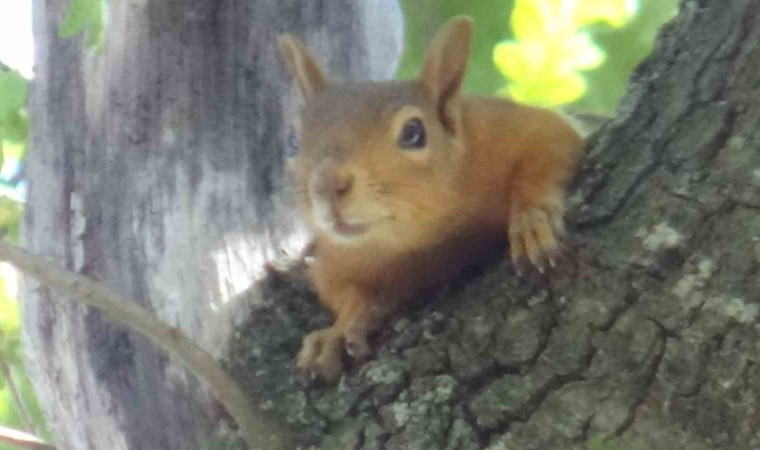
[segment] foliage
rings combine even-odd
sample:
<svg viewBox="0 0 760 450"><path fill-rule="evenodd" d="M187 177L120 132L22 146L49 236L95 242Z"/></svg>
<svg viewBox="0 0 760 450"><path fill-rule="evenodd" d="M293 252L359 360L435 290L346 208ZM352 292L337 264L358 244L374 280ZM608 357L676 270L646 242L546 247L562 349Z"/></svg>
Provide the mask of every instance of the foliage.
<svg viewBox="0 0 760 450"><path fill-rule="evenodd" d="M511 15L511 26L515 39L499 43L493 50L493 59L498 69L510 82L500 93L506 94L518 101L545 106L555 106L569 103L583 96L587 89L585 79L578 71L598 68L605 59L605 53L593 42L591 34L585 29L590 25L603 21L612 27L619 28L629 20L634 13L635 2L628 0L551 0L543 2L528 0L517 0Z"/></svg>
<svg viewBox="0 0 760 450"><path fill-rule="evenodd" d="M0 360L10 364L20 363L21 359L19 335L20 320L19 315L18 303L7 295L7 289L4 288L8 281L4 278L0 278Z"/></svg>
<svg viewBox="0 0 760 450"><path fill-rule="evenodd" d="M556 67L562 66L551 57L574 55L575 72L596 62L600 63L595 70L582 72L571 84L583 79L588 87L586 94L571 105L576 108L609 114L613 112L627 85L627 78L635 66L650 52L657 28L675 13L677 0L639 0L636 15L630 16L630 5L618 0L546 0L539 2L519 0L401 0L406 20L406 47L397 75L401 78L412 78L418 73L427 45L437 29L452 16L466 14L475 18L476 30L465 91L473 93L493 95L505 90L523 92L533 97L556 99L560 95L552 92L556 85L553 78L543 74L545 81L529 86L511 87L512 83L505 85L505 79L494 60L494 50L503 44L524 42L521 36L533 36L534 40L547 39L536 36L548 24L565 23L574 24L576 35L568 40L560 40L554 54L544 56L545 64ZM584 8L573 8L576 12L567 16L564 20L546 16L547 11L563 11L559 6L584 4ZM514 73L523 74L522 81L532 68L516 61L505 61ZM535 56L526 51L536 65ZM538 100L538 104L557 103ZM575 77L565 75L565 79Z"/></svg>
<svg viewBox="0 0 760 450"><path fill-rule="evenodd" d="M19 239L20 225L22 210L22 204L5 196L0 197L0 236L17 242ZM0 317L0 333L2 330L2 320Z"/></svg>
<svg viewBox="0 0 760 450"><path fill-rule="evenodd" d="M0 264L0 425L46 435L43 417L24 367L20 342L20 320L18 302L15 294L4 288L15 275L15 271L5 264ZM19 231L23 204L18 201L20 196L18 186L23 177L18 171L22 165L26 153L29 122L26 110L28 83L18 72L10 70L0 63L0 169L0 237L14 241L19 240ZM85 34L87 46L99 46L102 42L104 22L103 0L72 0L60 25L59 35L64 38ZM3 195L8 189L15 194L13 199ZM0 444L0 450L11 449L8 445Z"/></svg>
<svg viewBox="0 0 760 450"><path fill-rule="evenodd" d="M27 80L22 77L18 72L9 70L2 70L0 73L0 166L2 166L4 155L4 149L9 143L14 144L25 143L28 129L28 120L25 112L25 108L27 97Z"/></svg>
<svg viewBox="0 0 760 450"><path fill-rule="evenodd" d="M0 267L0 424L13 428L26 430L38 434L46 435L43 415L37 403L33 389L27 378L23 364L23 358L20 340L20 323L19 306L15 296L15 289L10 289L8 285L14 281L15 273L8 265L3 263ZM0 450L14 448L0 443Z"/></svg>
<svg viewBox="0 0 760 450"><path fill-rule="evenodd" d="M25 430L34 433L46 433L42 414L24 368L20 337L20 319L19 306L14 288L16 271L6 264L0 264L0 424L13 428ZM0 64L0 169L0 186L3 190L0 194L0 237L16 241L19 237L22 203L1 194L9 190L15 191L21 178L14 171L19 167L26 153L29 120L26 111L28 88L28 81L17 72L9 69ZM5 444L0 444L0 450L15 448Z"/></svg>
<svg viewBox="0 0 760 450"><path fill-rule="evenodd" d="M64 38L70 37L83 32L87 37L87 45L92 46L99 46L102 42L103 31L104 27L103 0L72 0L65 17L62 22L59 29L59 35Z"/></svg>

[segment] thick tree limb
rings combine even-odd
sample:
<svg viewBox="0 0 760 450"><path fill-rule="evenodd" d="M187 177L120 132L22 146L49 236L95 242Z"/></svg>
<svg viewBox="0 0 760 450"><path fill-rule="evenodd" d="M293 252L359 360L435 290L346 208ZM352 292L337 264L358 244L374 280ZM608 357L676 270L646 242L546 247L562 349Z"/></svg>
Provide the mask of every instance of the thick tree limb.
<svg viewBox="0 0 760 450"><path fill-rule="evenodd" d="M85 277L61 268L6 241L0 240L0 259L7 261L23 272L37 279L41 284L65 294L66 298L96 308L111 320L120 322L149 338L166 351L179 357L197 377L206 382L212 392L238 424L242 436L252 448L270 450L287 448L286 434L273 422L268 418L262 409L245 394L210 355L199 347L176 328L170 326L147 312L140 306L121 297L101 284L92 281Z"/></svg>

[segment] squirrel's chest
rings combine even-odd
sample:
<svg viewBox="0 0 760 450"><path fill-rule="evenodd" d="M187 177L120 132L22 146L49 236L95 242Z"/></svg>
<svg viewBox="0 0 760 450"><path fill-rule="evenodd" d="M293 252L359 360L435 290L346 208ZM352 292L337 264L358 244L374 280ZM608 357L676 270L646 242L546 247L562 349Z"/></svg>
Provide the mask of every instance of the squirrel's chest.
<svg viewBox="0 0 760 450"><path fill-rule="evenodd" d="M312 275L321 278L339 278L367 286L380 293L396 297L407 296L450 280L467 268L480 262L489 254L503 251L505 244L506 230L493 224L477 223L461 229L456 233L442 239L436 244L404 252L384 253L382 249L363 250L357 249L334 249L328 245L320 249L317 245Z"/></svg>

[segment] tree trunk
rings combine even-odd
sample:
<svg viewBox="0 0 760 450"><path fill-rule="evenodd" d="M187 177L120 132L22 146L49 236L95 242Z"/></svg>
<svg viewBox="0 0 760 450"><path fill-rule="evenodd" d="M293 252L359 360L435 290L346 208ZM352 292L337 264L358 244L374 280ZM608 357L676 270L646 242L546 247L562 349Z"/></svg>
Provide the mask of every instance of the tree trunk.
<svg viewBox="0 0 760 450"><path fill-rule="evenodd" d="M568 260L546 283L518 282L506 262L456 282L384 331L376 358L361 368L350 371L338 387L301 391L287 377L301 337L324 321L307 286L295 272L274 275L265 282L265 295L271 301L252 315L233 348L229 365L250 391L270 401L275 414L301 432L305 441L320 442L323 449L551 449L748 450L760 448L760 125L760 0L684 1L677 17L663 29L651 57L636 70L616 118L591 139L587 158L573 190L568 221L573 229Z"/></svg>
<svg viewBox="0 0 760 450"><path fill-rule="evenodd" d="M264 272L264 263L299 242L298 227L283 199L287 197L283 168L285 150L298 102L276 45L276 33L293 32L307 40L334 73L361 79L391 77L401 46L402 18L395 0L349 1L178 0L111 1L103 49L86 49L83 38L61 39L57 29L70 0L38 0L33 3L37 62L31 102L33 148L27 161L30 187L23 234L26 247L111 287L187 333L206 350L221 356L236 322L261 298L253 284ZM95 310L54 301L57 293L29 281L24 292L24 329L30 372L60 449L190 449L208 442L218 424L218 411L194 377L140 336L109 322Z"/></svg>

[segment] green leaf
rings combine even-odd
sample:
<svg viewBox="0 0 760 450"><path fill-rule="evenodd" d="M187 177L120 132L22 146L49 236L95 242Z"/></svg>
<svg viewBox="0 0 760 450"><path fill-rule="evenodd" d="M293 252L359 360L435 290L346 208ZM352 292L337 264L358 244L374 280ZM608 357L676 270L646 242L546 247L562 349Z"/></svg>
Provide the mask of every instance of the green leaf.
<svg viewBox="0 0 760 450"><path fill-rule="evenodd" d="M5 121L10 114L16 112L26 105L27 95L27 80L21 76L18 72L12 71L0 71L0 121Z"/></svg>
<svg viewBox="0 0 760 450"><path fill-rule="evenodd" d="M512 81L518 83L528 83L532 81L540 71L545 59L545 47L541 45L532 45L531 41L520 43L513 41L507 41L498 44L494 49L493 57L494 63L499 71Z"/></svg>
<svg viewBox="0 0 760 450"><path fill-rule="evenodd" d="M0 342L2 345L0 348L0 360L5 361L9 365L23 365L23 359L20 339L17 332L15 336Z"/></svg>
<svg viewBox="0 0 760 450"><path fill-rule="evenodd" d="M13 144L26 144L28 133L28 117L20 109L7 115L4 120L0 122L0 138L8 141ZM2 164L2 160L0 160L0 168Z"/></svg>
<svg viewBox="0 0 760 450"><path fill-rule="evenodd" d="M4 196L0 198L0 234L11 241L17 242L19 238L22 207L20 203ZM10 320L10 316L6 316L4 308L11 308L5 304L4 297L4 293L0 291L0 327L2 327L6 320ZM5 284L4 280L0 279L0 288Z"/></svg>
<svg viewBox="0 0 760 450"><path fill-rule="evenodd" d="M578 28L600 21L606 22L610 26L614 28L619 28L625 25L635 14L638 6L637 1L633 0L583 0L575 10L573 20Z"/></svg>
<svg viewBox="0 0 760 450"><path fill-rule="evenodd" d="M606 55L594 43L588 33L581 32L567 37L560 49L565 58L557 58L559 64L567 70L589 70L597 68L604 60Z"/></svg>
<svg viewBox="0 0 760 450"><path fill-rule="evenodd" d="M27 149L26 142L14 142L9 140L1 143L0 147L2 147L2 156L19 161L21 161L25 158ZM25 116L23 120L26 120L28 125L28 120Z"/></svg>
<svg viewBox="0 0 760 450"><path fill-rule="evenodd" d="M97 46L101 42L103 29L103 9L102 0L72 0L65 17L61 23L59 29L59 36L63 38L68 38L80 33L84 33L88 36L87 45L92 46Z"/></svg>
<svg viewBox="0 0 760 450"><path fill-rule="evenodd" d="M28 81L17 72L13 71L0 71L0 167L2 167L4 153L4 140L8 143L25 143L28 131L28 120L23 112L25 106L27 101L28 89Z"/></svg>
<svg viewBox="0 0 760 450"><path fill-rule="evenodd" d="M551 5L557 1L545 2L547 1L516 0L514 8L510 17L510 22L514 35L517 40L525 40L541 38L545 38L552 35L556 25L550 22L556 22L558 14L555 11L558 7Z"/></svg>

